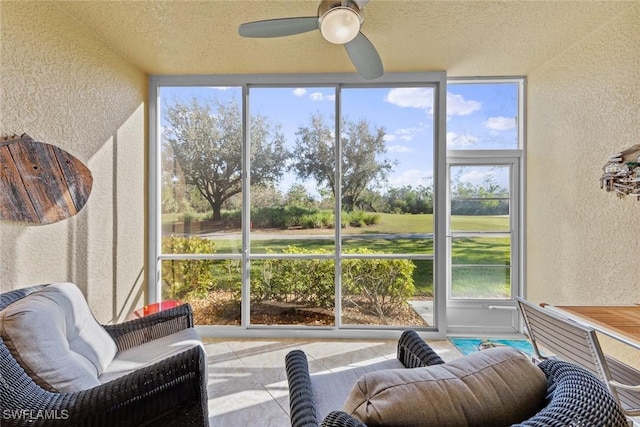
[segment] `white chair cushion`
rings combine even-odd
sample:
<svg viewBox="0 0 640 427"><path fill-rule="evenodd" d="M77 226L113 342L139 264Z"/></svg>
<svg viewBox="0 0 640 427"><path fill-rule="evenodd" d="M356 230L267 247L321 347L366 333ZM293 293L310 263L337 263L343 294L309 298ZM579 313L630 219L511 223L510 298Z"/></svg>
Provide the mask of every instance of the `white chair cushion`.
<svg viewBox="0 0 640 427"><path fill-rule="evenodd" d="M100 385L98 377L111 362L117 351L117 346L112 338L93 316L80 289L74 283L56 283L13 303L0 312L0 334L9 349L26 371L40 386L51 391L64 392L80 391Z"/></svg>
<svg viewBox="0 0 640 427"><path fill-rule="evenodd" d="M194 328L189 328L178 332L123 351L117 354L111 363L102 374L98 378L101 383L105 383L128 374L134 371L165 359L197 346L200 346L204 348L198 334Z"/></svg>

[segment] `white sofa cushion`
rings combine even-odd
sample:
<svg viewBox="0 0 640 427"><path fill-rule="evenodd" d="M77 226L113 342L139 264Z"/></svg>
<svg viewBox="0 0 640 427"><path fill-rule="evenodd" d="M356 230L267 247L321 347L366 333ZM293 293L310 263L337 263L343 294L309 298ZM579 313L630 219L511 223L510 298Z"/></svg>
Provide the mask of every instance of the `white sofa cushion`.
<svg viewBox="0 0 640 427"><path fill-rule="evenodd" d="M64 392L80 391L100 385L98 377L112 361L117 351L117 346L112 338L93 316L80 289L74 283L54 283L12 304L0 312L0 334L9 349L26 371L40 386L51 391Z"/></svg>
<svg viewBox="0 0 640 427"><path fill-rule="evenodd" d="M445 364L413 369L393 369L366 374L357 381L343 407L345 411L370 426L392 425L409 427L434 426L506 426L528 419L540 410L544 403L547 389L546 377L542 371L516 349L509 347L498 347L472 354Z"/></svg>
<svg viewBox="0 0 640 427"><path fill-rule="evenodd" d="M194 328L188 328L167 336L154 340L138 346L127 349L117 354L110 364L98 378L101 383L105 383L128 374L134 371L165 359L197 346L204 348L198 334Z"/></svg>

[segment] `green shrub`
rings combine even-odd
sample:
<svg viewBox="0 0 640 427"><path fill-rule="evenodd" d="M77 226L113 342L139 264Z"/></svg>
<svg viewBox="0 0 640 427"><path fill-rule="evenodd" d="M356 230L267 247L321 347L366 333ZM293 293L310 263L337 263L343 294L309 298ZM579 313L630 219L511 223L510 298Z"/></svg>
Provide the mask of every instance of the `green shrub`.
<svg viewBox="0 0 640 427"><path fill-rule="evenodd" d="M367 226L375 225L380 223L380 215L376 214L368 213L364 215L364 221Z"/></svg>
<svg viewBox="0 0 640 427"><path fill-rule="evenodd" d="M221 219L228 222L238 222L238 224L241 220L241 215L242 211L239 209L234 209L232 210L222 210L221 213Z"/></svg>
<svg viewBox="0 0 640 427"><path fill-rule="evenodd" d="M251 284L251 297L256 301L267 299L284 302L308 305L325 308L332 308L334 304L334 292L335 284L334 261L325 259L269 259L262 262L262 273L252 269ZM282 253L287 254L302 254L311 253L311 251L294 247L288 247ZM315 254L326 254L331 252L324 250L316 250Z"/></svg>
<svg viewBox="0 0 640 427"><path fill-rule="evenodd" d="M352 304L367 312L383 317L395 313L408 299L414 295L415 289L413 278L413 272L416 265L410 260L398 259L365 258L367 259L348 259L343 261L342 266L343 282L343 302ZM374 254L370 250L359 249L349 252L360 254Z"/></svg>
<svg viewBox="0 0 640 427"><path fill-rule="evenodd" d="M251 294L254 302L266 299L296 304L326 308L334 308L335 276L335 263L333 259L269 259L261 262L261 268L252 268L251 285ZM412 276L415 265L411 260L393 259L366 258L344 260L342 264L342 273L343 301L365 311L381 316L391 315L413 295L415 290ZM328 250L316 250L312 251L294 247L288 247L282 253L287 254L330 254ZM375 254L365 249L346 251L351 254Z"/></svg>
<svg viewBox="0 0 640 427"><path fill-rule="evenodd" d="M309 213L302 216L301 220L301 224L302 228L314 228L318 229L325 228L333 228L333 221L334 215L329 211L317 211L315 212Z"/></svg>
<svg viewBox="0 0 640 427"><path fill-rule="evenodd" d="M367 212L358 210L356 210L349 212L342 212L342 227L344 228L348 225L352 227L361 227L374 225L380 223L380 216L377 214Z"/></svg>
<svg viewBox="0 0 640 427"><path fill-rule="evenodd" d="M282 206L252 208L251 213L251 222L254 229L263 228L301 228L305 229L334 228L334 212L330 210L322 210L315 208L288 205ZM355 227L362 227L374 225L380 223L380 215L359 210L350 212L342 212L342 229L348 226Z"/></svg>
<svg viewBox="0 0 640 427"><path fill-rule="evenodd" d="M322 224L324 228L334 228L335 217L333 212L329 211L323 211L318 215L320 215L320 219Z"/></svg>
<svg viewBox="0 0 640 427"><path fill-rule="evenodd" d="M285 207L276 206L274 207L251 208L251 222L254 228L285 228L286 216Z"/></svg>
<svg viewBox="0 0 640 427"><path fill-rule="evenodd" d="M216 267L216 260L162 260L162 275L163 297L167 299L182 299L188 296L201 296L214 286L215 271ZM194 237L181 237L173 235L162 239L162 252L166 254L210 254L215 253L215 243L210 240Z"/></svg>
<svg viewBox="0 0 640 427"><path fill-rule="evenodd" d="M302 227L303 223L303 218L307 215L311 215L318 210L297 206L285 206L285 227L288 228Z"/></svg>
<svg viewBox="0 0 640 427"><path fill-rule="evenodd" d="M313 214L306 214L308 215L303 215L300 219L300 226L305 229L317 228L321 228L321 224L319 224L315 215Z"/></svg>

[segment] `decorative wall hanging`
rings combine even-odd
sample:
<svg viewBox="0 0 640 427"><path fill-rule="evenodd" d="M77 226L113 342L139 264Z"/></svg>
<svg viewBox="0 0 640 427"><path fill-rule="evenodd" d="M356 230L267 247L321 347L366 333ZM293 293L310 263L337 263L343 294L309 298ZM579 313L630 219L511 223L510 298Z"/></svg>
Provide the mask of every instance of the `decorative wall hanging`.
<svg viewBox="0 0 640 427"><path fill-rule="evenodd" d="M82 162L64 150L49 144L35 141L25 133L21 136L14 135L0 140L0 220L20 221L38 224L49 224L68 218L76 214L82 209L89 197L93 181L91 172Z"/></svg>
<svg viewBox="0 0 640 427"><path fill-rule="evenodd" d="M603 174L600 180L601 186L608 192L614 191L620 197L628 195L636 197L636 200L640 200L640 144L637 144L621 152L613 154L609 160L603 167Z"/></svg>

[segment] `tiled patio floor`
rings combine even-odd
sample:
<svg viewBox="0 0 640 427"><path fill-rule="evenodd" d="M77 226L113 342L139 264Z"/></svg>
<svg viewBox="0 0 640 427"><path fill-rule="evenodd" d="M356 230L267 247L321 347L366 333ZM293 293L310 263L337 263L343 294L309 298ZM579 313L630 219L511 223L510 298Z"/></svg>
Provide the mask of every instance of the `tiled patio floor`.
<svg viewBox="0 0 640 427"><path fill-rule="evenodd" d="M307 354L311 372L335 369L351 365L365 364L396 357L396 340L371 341L367 340L304 340L268 339L260 340L204 339L209 363L209 382L208 388L210 425L214 427L272 427L289 426L289 411L288 390L284 365L285 354L294 349L301 349ZM428 342L440 355L446 361L461 357L461 353L447 340Z"/></svg>

